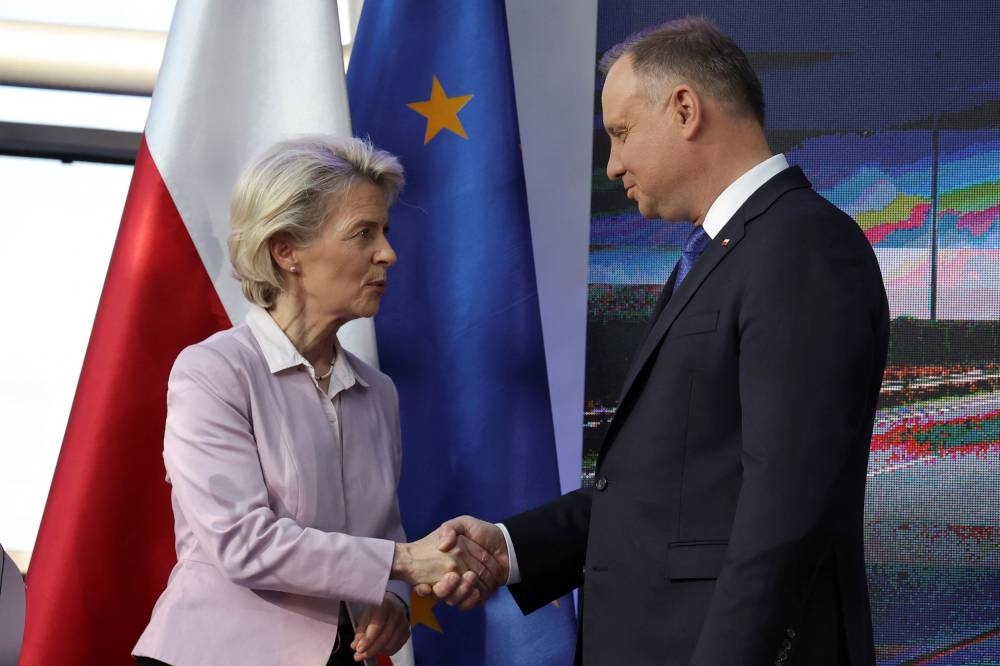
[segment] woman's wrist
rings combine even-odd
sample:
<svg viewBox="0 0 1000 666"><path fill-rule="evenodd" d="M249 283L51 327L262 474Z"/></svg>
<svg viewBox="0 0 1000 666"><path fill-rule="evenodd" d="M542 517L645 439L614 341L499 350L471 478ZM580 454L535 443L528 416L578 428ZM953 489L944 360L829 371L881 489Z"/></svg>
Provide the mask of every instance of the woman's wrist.
<svg viewBox="0 0 1000 666"><path fill-rule="evenodd" d="M412 555L409 543L395 543L394 553L390 571L390 579L401 580L409 583L413 582L410 577L412 566Z"/></svg>

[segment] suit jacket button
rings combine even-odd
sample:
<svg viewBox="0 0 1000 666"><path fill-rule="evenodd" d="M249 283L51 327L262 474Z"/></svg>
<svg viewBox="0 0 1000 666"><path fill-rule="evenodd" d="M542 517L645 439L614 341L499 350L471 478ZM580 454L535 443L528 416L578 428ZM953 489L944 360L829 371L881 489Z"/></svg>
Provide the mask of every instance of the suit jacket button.
<svg viewBox="0 0 1000 666"><path fill-rule="evenodd" d="M602 476L596 480L595 484L595 488L599 491L604 491L608 485L608 481L606 477Z"/></svg>

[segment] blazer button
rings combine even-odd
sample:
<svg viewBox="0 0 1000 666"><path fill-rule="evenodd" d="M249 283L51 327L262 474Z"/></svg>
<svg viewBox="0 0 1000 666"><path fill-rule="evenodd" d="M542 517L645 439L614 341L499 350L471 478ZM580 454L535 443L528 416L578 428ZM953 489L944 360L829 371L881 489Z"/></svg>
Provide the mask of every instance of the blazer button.
<svg viewBox="0 0 1000 666"><path fill-rule="evenodd" d="M599 491L604 491L608 485L608 481L606 477L602 476L596 480L595 484L595 488Z"/></svg>

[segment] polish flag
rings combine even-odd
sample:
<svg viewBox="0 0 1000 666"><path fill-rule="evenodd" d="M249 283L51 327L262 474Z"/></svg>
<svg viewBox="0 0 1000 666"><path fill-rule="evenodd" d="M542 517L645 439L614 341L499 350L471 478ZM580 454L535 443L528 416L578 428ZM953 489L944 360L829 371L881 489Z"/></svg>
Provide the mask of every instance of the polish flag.
<svg viewBox="0 0 1000 666"><path fill-rule="evenodd" d="M178 0L109 269L28 574L26 623L21 666L125 665L175 562L170 494L162 459L166 386L170 367L181 349L244 319L248 306L229 266L226 246L229 200L237 177L256 155L280 139L303 133L351 134L337 6L333 0L254 0ZM343 344L372 364L376 359L372 324L368 320L353 322L341 332Z"/></svg>

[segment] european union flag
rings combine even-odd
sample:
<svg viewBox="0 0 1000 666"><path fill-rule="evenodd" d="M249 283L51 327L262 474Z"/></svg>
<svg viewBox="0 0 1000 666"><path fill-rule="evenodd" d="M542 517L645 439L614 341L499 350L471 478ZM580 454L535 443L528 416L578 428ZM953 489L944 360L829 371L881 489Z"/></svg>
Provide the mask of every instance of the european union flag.
<svg viewBox="0 0 1000 666"><path fill-rule="evenodd" d="M404 457L401 504L405 526L411 538L421 537L446 519L465 512L492 521L552 499L560 492L521 156L503 0L451 1L381 0L365 3L347 77L354 131L401 157L409 182L391 215L391 240L398 254L376 324L381 366L394 380L400 392ZM443 604L414 606L414 638L418 664L571 664L576 626L569 597L524 618L504 588L483 609L463 614Z"/></svg>

